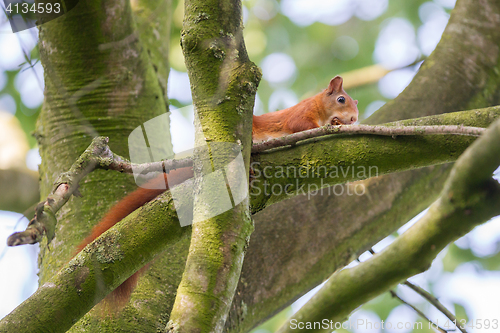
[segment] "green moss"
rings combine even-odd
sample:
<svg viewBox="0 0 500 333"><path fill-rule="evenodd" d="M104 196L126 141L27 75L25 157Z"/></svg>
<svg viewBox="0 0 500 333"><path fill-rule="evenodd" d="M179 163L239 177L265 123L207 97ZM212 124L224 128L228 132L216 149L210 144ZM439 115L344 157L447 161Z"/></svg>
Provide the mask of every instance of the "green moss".
<svg viewBox="0 0 500 333"><path fill-rule="evenodd" d="M72 259L71 259L66 267L66 271L67 273L71 273L78 268L83 266L84 262L84 261L82 257L77 255Z"/></svg>
<svg viewBox="0 0 500 333"><path fill-rule="evenodd" d="M116 231L112 229L106 234L106 237L101 237L91 244L90 245L88 251L96 252L96 257L99 263L105 264L114 262L118 260L122 260L124 256L118 245L121 237L121 235Z"/></svg>
<svg viewBox="0 0 500 333"><path fill-rule="evenodd" d="M253 156L252 166L255 176L252 180L250 191L252 209L254 213L273 204L299 194L313 193L330 186L363 179L369 175L370 168L375 167L379 175L431 165L452 162L474 141L474 137L446 135L412 136L399 136L395 138L384 136L362 135L360 136L329 136L316 141L308 140L298 144L292 149L287 147L259 154ZM467 111L438 116L426 117L387 124L388 126L458 124L469 126L487 127L494 119L500 116L500 107L488 108L489 109ZM283 169L287 171L283 177ZM329 177L320 177L327 174Z"/></svg>
<svg viewBox="0 0 500 333"><path fill-rule="evenodd" d="M65 172L89 144L92 138L98 134L110 137L110 146L114 152L124 156L128 155L127 137L131 130L155 116L165 112L165 104L161 98L161 90L145 50L137 39L132 38L135 27L131 17L130 6L113 4L112 16L103 14L107 7L99 1L80 3L71 12L42 26L40 30L40 51L42 64L45 69L46 96L37 125L36 133L42 158L41 173L41 198L46 197L53 187L53 183L61 173ZM46 281L73 254L76 244L87 235L90 228L114 202L135 186L131 178L114 172L96 171L81 181L79 189L84 199L73 197L57 214L58 223L51 253L42 250L43 259L40 274L40 282ZM81 26L88 27L85 36L81 36Z"/></svg>

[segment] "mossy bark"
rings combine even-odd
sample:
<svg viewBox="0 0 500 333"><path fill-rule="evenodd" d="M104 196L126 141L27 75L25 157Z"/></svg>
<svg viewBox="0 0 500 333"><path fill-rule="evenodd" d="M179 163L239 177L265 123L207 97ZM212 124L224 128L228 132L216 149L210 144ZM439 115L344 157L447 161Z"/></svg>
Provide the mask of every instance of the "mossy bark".
<svg viewBox="0 0 500 333"><path fill-rule="evenodd" d="M170 69L168 58L170 47L170 39L172 23L173 0L166 0L161 2L150 0L133 0L131 4L137 28L136 31L140 36L141 41L146 49L162 91L163 99L166 104L168 110L168 105L167 86Z"/></svg>
<svg viewBox="0 0 500 333"><path fill-rule="evenodd" d="M214 1L186 0L181 43L190 80L195 110L196 146L193 167L195 173L193 220L191 241L185 269L167 327L167 332L221 332L224 326L239 278L245 252L253 227L249 206L247 177L249 172L250 150L252 143L252 114L255 96L261 75L260 70L248 58L243 39L241 9L241 2L237 0ZM223 213L219 211L226 193L231 203ZM218 172L223 172L223 178L209 182L205 181ZM241 198L237 188L243 189L245 193Z"/></svg>
<svg viewBox="0 0 500 333"><path fill-rule="evenodd" d="M40 167L41 185L41 197L45 198L52 188L53 181L70 166L96 135L109 136L111 150L123 156L128 156L128 136L132 130L158 115L167 112L166 102L150 57L142 41L144 34L137 33L129 1L80 1L74 9L59 18L40 26L40 53L45 75L45 98L35 134L39 144L42 163ZM132 177L104 171L96 171L89 175L80 185L81 198L73 197L57 214L58 223L55 238L50 244L42 243L39 262L40 270L40 284L43 284L56 274L60 267L74 256L76 244L88 235L90 229L117 200L136 187ZM84 325L92 321L89 316ZM164 129L168 134L169 129L166 125Z"/></svg>

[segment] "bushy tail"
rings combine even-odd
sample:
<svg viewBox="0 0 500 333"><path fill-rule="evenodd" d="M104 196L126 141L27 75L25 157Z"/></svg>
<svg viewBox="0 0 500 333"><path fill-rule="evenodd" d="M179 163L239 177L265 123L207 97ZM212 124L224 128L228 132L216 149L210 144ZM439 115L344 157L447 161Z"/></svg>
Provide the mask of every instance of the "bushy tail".
<svg viewBox="0 0 500 333"><path fill-rule="evenodd" d="M131 213L153 199L173 186L179 184L193 176L193 172L191 167L188 167L170 171L168 174L162 174L148 182L144 187L156 187L155 184L166 184L167 189L150 189L140 187L126 196L110 209L98 224L92 230L91 234L82 241L77 247L77 253L100 236L102 234ZM147 268L147 265L131 276L104 299L106 309L114 312L118 311L124 307L128 301L132 292L135 287L140 276Z"/></svg>

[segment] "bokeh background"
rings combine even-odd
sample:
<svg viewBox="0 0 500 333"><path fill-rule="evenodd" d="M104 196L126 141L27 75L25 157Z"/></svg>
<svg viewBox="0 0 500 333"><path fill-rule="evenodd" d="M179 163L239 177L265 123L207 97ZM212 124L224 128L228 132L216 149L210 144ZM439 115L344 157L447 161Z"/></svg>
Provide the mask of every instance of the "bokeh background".
<svg viewBox="0 0 500 333"><path fill-rule="evenodd" d="M325 88L332 77L339 74L344 75L347 92L359 101L360 119L364 119L401 92L409 83L421 64L437 45L455 4L455 0L244 0L243 5L246 45L250 58L263 69L263 79L258 90L254 114L260 114L289 107ZM416 284L430 291L459 318L475 322L482 320L483 328L468 327L469 332L500 332L500 220L495 218L448 247L437 257L430 270L411 279ZM40 160L35 139L31 136L43 99L43 71L38 54L38 33L36 28L13 34L4 13L0 13L0 169L18 168L36 171ZM37 289L37 259L38 245L7 248L4 241L12 232L25 229L27 222L21 214L0 210L0 319L6 315ZM179 42L183 13L183 1L176 1L173 22L174 27L170 51L171 70L168 90L171 105L172 139L176 153L192 147L193 140L178 140L189 132L194 139L193 114L189 82ZM424 329L414 330L408 328L398 329L357 327L337 332L434 332L414 311L386 293L363 306L351 315L351 323L361 319L372 322L411 323L422 322ZM396 289L399 296L420 309L430 318L447 328L445 317L411 290L401 286ZM263 333L273 332L315 292L316 288L285 310L253 331ZM388 237L373 248L377 253L417 220L417 216L395 234ZM368 253L360 257L361 262L369 258ZM499 327L494 329L494 319Z"/></svg>

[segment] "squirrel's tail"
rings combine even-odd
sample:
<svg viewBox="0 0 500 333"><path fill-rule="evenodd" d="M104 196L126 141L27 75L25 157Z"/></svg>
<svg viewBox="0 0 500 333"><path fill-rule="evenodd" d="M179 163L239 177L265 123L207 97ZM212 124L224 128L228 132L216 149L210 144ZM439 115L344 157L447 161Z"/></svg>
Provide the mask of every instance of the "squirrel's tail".
<svg viewBox="0 0 500 333"><path fill-rule="evenodd" d="M144 187L153 187L153 189L140 187L123 198L115 205L111 208L96 226L92 230L91 234L82 241L77 247L76 254L95 240L102 234L131 213L153 199L173 186L179 184L193 176L192 166L175 170L171 170L168 174L162 174L148 182ZM135 287L140 276L147 268L147 264L131 276L105 298L105 307L112 311L116 311L122 309L128 301L132 292ZM166 184L166 189L154 189L155 184Z"/></svg>

